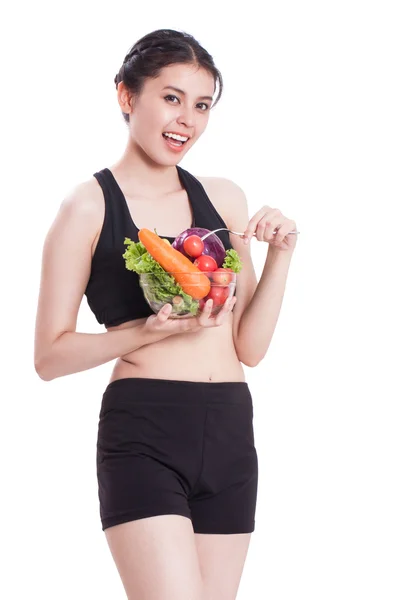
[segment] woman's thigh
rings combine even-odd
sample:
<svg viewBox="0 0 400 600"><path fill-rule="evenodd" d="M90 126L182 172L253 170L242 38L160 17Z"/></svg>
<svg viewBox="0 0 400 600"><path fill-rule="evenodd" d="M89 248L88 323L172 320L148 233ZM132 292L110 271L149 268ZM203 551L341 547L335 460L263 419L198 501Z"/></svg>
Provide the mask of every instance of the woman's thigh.
<svg viewBox="0 0 400 600"><path fill-rule="evenodd" d="M160 515L128 522L107 528L105 532L108 544L129 600L204 600L202 579L192 524L189 518L172 514L170 515Z"/></svg>
<svg viewBox="0 0 400 600"><path fill-rule="evenodd" d="M251 537L251 533L244 533L242 534L195 534L195 540L204 588L204 600L210 600L214 599L223 600L235 600L236 598L247 555Z"/></svg>

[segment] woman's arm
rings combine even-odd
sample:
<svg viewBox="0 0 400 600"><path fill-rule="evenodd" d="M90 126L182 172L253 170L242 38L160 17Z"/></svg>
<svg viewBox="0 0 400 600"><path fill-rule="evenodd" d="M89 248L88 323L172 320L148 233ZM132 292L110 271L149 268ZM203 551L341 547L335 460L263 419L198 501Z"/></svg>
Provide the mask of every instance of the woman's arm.
<svg viewBox="0 0 400 600"><path fill-rule="evenodd" d="M149 331L142 325L125 329L97 334L79 333L75 332L79 307L90 275L93 241L101 228L104 215L104 201L99 187L99 194L90 181L78 185L62 203L58 213L45 239L43 250L41 279L36 320L34 365L39 376L46 381L59 377L88 369L105 363L137 349L144 345L164 338L168 333L161 331Z"/></svg>
<svg viewBox="0 0 400 600"><path fill-rule="evenodd" d="M279 251L270 246L268 252L263 272L250 302L242 314L239 326L236 344L240 350L240 354L245 364L254 367L264 358L272 339L280 312L292 253Z"/></svg>
<svg viewBox="0 0 400 600"><path fill-rule="evenodd" d="M237 279L236 294L237 300L233 316L233 336L236 350L239 360L247 366L254 367L264 358L272 339L281 308L289 268L293 252L289 250L280 250L269 245L266 261L261 277L258 283L251 256L250 245L260 243L255 239L246 246L243 239L231 233L230 238L233 247L240 255L243 267ZM242 189L230 180L221 178L214 183L215 187L214 193L218 194L216 188L219 183L218 197L225 198L226 206L221 206L221 212L226 215L226 223L231 230L251 233L255 230L258 220L257 215L250 220L246 197Z"/></svg>
<svg viewBox="0 0 400 600"><path fill-rule="evenodd" d="M61 334L48 349L47 354L35 357L35 368L39 376L46 381L93 368L120 357L154 341L163 339L166 335L161 333L157 338L144 330L144 324L138 326L97 334L90 334L68 331Z"/></svg>

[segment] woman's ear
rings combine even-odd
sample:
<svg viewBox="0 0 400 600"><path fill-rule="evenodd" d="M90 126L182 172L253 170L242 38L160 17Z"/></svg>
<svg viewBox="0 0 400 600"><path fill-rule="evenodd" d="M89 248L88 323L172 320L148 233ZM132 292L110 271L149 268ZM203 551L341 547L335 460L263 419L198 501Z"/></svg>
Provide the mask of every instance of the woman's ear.
<svg viewBox="0 0 400 600"><path fill-rule="evenodd" d="M131 114L133 111L134 101L134 97L132 93L128 90L122 81L118 83L117 90L117 95L119 104L122 111L127 114Z"/></svg>

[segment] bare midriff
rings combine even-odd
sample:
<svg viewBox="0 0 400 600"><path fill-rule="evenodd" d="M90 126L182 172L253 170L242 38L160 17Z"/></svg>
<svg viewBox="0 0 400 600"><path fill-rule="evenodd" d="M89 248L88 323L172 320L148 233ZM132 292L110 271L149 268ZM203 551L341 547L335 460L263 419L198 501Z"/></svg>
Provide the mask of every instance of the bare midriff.
<svg viewBox="0 0 400 600"><path fill-rule="evenodd" d="M110 381L134 377L209 382L238 381L245 381L245 375L243 367L237 356L233 340L232 331L233 314L229 313L223 324L215 327L205 328L195 332L172 335L160 341L143 346L136 350L117 359L113 369ZM147 319L138 319L109 329L113 330L141 325Z"/></svg>

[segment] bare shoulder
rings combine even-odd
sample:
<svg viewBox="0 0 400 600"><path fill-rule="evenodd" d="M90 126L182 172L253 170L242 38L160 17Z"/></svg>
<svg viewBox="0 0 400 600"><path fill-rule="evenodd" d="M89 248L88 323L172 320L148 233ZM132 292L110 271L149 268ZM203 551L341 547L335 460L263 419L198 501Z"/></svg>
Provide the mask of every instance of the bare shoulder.
<svg viewBox="0 0 400 600"><path fill-rule="evenodd" d="M230 229L235 227L233 217L233 213L247 215L247 202L245 194L242 188L236 183L228 178L218 177L195 176L203 186L207 194L217 210L221 215Z"/></svg>
<svg viewBox="0 0 400 600"><path fill-rule="evenodd" d="M68 191L61 204L61 209L70 211L93 217L100 216L103 211L104 213L104 199L102 190L96 179L93 177L78 183Z"/></svg>
<svg viewBox="0 0 400 600"><path fill-rule="evenodd" d="M53 225L63 222L68 226L76 227L78 223L82 226L92 247L92 256L104 221L105 208L103 191L95 178L92 177L88 179L80 182L70 189L62 201L56 218Z"/></svg>
<svg viewBox="0 0 400 600"><path fill-rule="evenodd" d="M228 191L231 192L235 192L238 194L244 194L242 188L236 183L228 178L220 177L195 176L202 184L205 189L224 194Z"/></svg>

